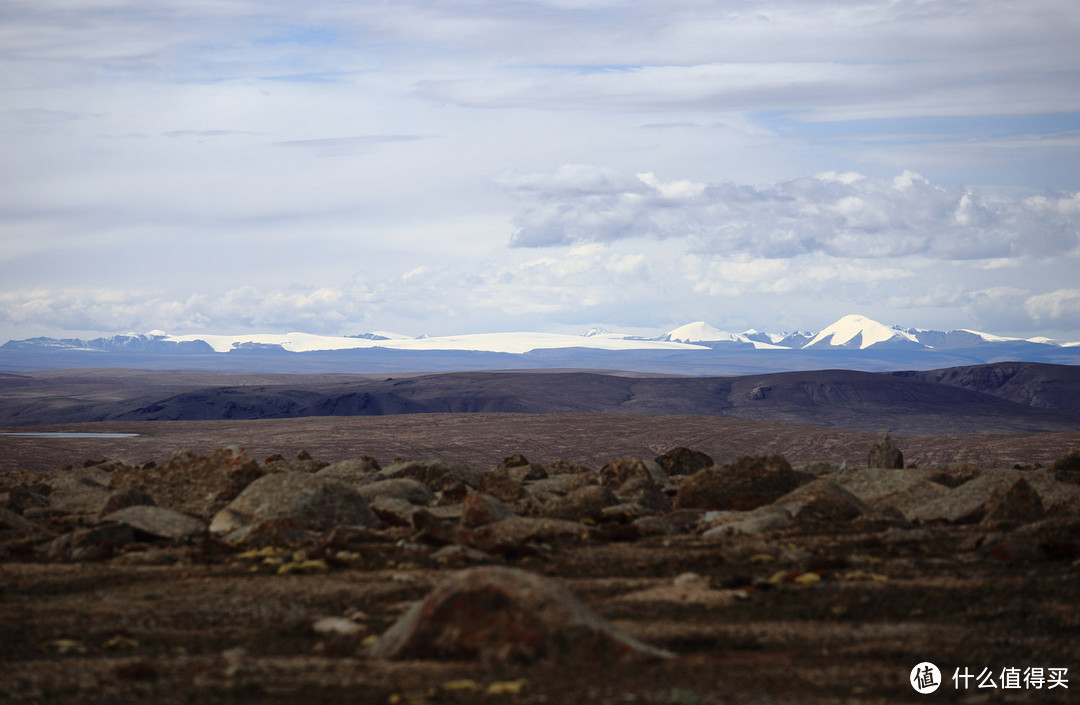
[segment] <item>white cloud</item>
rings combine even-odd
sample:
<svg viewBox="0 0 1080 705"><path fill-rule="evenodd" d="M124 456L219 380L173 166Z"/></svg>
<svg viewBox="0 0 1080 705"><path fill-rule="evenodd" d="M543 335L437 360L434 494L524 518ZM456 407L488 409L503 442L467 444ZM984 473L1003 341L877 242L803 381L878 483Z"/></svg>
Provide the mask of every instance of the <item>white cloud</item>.
<svg viewBox="0 0 1080 705"><path fill-rule="evenodd" d="M1076 327L1080 325L1080 288L1068 288L1033 296L1028 298L1025 303L1025 310L1038 322L1052 322L1056 324Z"/></svg>
<svg viewBox="0 0 1080 705"><path fill-rule="evenodd" d="M528 183L528 188L516 188L526 207L515 221L514 246L538 247L579 242L608 242L632 237L689 238L700 251L782 258L819 251L837 257L902 257L916 255L949 260L1060 256L1070 254L1080 247L1080 210L1074 207L1079 194L1015 198L935 185L915 172L906 171L890 180L875 179L852 173L826 173L764 187L720 183L707 185L684 181L664 183L651 174L640 175L636 185L603 168L590 178L585 167L574 167L575 182L602 183L605 188L585 190L562 188L560 178L531 175L507 184Z"/></svg>

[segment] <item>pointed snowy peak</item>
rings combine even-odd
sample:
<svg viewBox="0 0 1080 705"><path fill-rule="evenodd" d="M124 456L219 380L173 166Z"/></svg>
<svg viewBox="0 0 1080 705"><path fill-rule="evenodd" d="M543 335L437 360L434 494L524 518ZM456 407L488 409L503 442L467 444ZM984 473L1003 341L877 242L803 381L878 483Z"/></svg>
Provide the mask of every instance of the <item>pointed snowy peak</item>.
<svg viewBox="0 0 1080 705"><path fill-rule="evenodd" d="M612 332L602 327L594 327L589 329L582 333L582 337L592 337L604 335L611 335Z"/></svg>
<svg viewBox="0 0 1080 705"><path fill-rule="evenodd" d="M751 342L746 338L730 332L720 330L702 321L698 321L684 325L667 332L658 339L663 340L689 343L696 342Z"/></svg>
<svg viewBox="0 0 1080 705"><path fill-rule="evenodd" d="M913 334L895 327L890 327L861 315L848 315L822 330L803 347L839 347L865 349L873 346L886 345L890 347L898 345L906 347L924 347Z"/></svg>

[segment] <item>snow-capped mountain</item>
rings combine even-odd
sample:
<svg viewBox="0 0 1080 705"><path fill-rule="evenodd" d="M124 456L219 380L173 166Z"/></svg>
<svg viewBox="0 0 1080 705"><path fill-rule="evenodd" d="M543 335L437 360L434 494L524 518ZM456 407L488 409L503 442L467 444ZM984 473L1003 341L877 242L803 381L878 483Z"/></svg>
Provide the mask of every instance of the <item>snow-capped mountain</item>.
<svg viewBox="0 0 1080 705"><path fill-rule="evenodd" d="M816 333L729 332L698 320L652 338L593 328L580 335L530 332L489 333L413 337L382 331L345 336L329 336L298 332L230 335L218 334L171 335L162 331L89 339L34 338L8 342L0 347L0 370L24 370L90 366L171 368L360 371L366 369L399 371L422 370L541 368L603 368L688 374L722 374L760 370L844 368L853 369L926 369L1009 360L1080 365L1080 343L1058 343L1042 338L1024 339L1003 337L966 329L941 331L885 325L862 315L848 315Z"/></svg>
<svg viewBox="0 0 1080 705"><path fill-rule="evenodd" d="M686 343L711 344L737 344L749 346L759 349L777 348L777 344L758 339L753 339L744 334L738 334L718 329L703 321L697 321L676 328L657 338L659 340Z"/></svg>
<svg viewBox="0 0 1080 705"><path fill-rule="evenodd" d="M827 346L865 349L875 346L903 347L923 346L914 335L896 327L890 327L861 315L848 315L822 330L803 347Z"/></svg>

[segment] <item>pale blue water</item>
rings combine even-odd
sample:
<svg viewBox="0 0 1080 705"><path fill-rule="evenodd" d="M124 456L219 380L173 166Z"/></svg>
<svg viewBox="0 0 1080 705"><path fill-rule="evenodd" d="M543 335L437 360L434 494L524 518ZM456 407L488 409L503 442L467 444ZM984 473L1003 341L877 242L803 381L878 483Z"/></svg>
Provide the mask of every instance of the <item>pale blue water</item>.
<svg viewBox="0 0 1080 705"><path fill-rule="evenodd" d="M108 439L137 437L141 434L135 433L75 432L0 432L0 435L11 436L36 437L49 438L99 438Z"/></svg>

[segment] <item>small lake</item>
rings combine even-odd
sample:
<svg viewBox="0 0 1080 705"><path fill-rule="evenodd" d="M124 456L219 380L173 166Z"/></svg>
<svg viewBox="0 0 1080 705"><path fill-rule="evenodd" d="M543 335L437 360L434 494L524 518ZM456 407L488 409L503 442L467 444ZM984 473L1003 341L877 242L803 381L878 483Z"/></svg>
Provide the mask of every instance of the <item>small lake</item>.
<svg viewBox="0 0 1080 705"><path fill-rule="evenodd" d="M97 432L0 432L0 436L14 436L27 437L50 438L92 438L109 439L139 437L141 434L135 433L119 433Z"/></svg>

